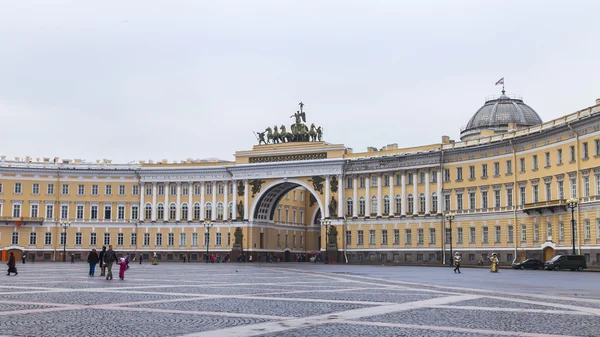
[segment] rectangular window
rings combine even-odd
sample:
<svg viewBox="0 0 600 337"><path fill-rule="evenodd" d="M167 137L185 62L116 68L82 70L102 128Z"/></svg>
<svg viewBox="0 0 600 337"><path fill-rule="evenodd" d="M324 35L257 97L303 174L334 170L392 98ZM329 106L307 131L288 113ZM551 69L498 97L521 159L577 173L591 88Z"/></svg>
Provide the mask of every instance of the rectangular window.
<svg viewBox="0 0 600 337"><path fill-rule="evenodd" d="M488 207L488 192L486 191L482 191L482 208L487 209Z"/></svg>
<svg viewBox="0 0 600 337"><path fill-rule="evenodd" d="M359 186L360 188L364 188L365 186L365 178L361 176L360 178L359 176Z"/></svg>
<svg viewBox="0 0 600 337"><path fill-rule="evenodd" d="M106 220L110 220L111 218L111 216L112 206L109 206L105 205L104 208L104 219Z"/></svg>
<svg viewBox="0 0 600 337"><path fill-rule="evenodd" d="M583 196L585 197L589 197L590 195L590 181L589 176L584 176L583 179Z"/></svg>
<svg viewBox="0 0 600 337"><path fill-rule="evenodd" d="M500 174L500 164L499 162L495 162L494 165L494 176L499 176Z"/></svg>
<svg viewBox="0 0 600 337"><path fill-rule="evenodd" d="M22 184L20 182L16 182L18 183L15 183L14 188L14 194L21 194L22 192Z"/></svg>
<svg viewBox="0 0 600 337"><path fill-rule="evenodd" d="M124 220L125 218L125 206L118 206L118 219L120 220Z"/></svg>
<svg viewBox="0 0 600 337"><path fill-rule="evenodd" d="M564 225L561 221L559 224L559 240L564 240Z"/></svg>
<svg viewBox="0 0 600 337"><path fill-rule="evenodd" d="M570 179L571 197L572 198L577 198L577 191L576 180L577 179L574 178Z"/></svg>
<svg viewBox="0 0 600 337"><path fill-rule="evenodd" d="M377 178L374 176L371 177L370 175L369 179L370 177L371 187L377 187Z"/></svg>
<svg viewBox="0 0 600 337"><path fill-rule="evenodd" d="M470 241L468 241L472 244L474 244L476 241L476 231L475 227L470 227L470 234L469 232L470 238L469 236Z"/></svg>
<svg viewBox="0 0 600 337"><path fill-rule="evenodd" d="M462 227L458 227L457 230L457 243L459 244L463 244L463 229Z"/></svg>
<svg viewBox="0 0 600 337"><path fill-rule="evenodd" d="M215 237L216 239L215 244L216 242L216 246L221 246L222 242L222 233L217 232ZM286 247L288 246L286 243ZM286 237L287 239L287 234Z"/></svg>
<svg viewBox="0 0 600 337"><path fill-rule="evenodd" d="M16 218L20 218L21 216L21 204L13 204L13 217Z"/></svg>
<svg viewBox="0 0 600 337"><path fill-rule="evenodd" d="M527 239L527 228L525 224L521 224L521 241L526 241Z"/></svg>
<svg viewBox="0 0 600 337"><path fill-rule="evenodd" d="M446 228L445 231L444 242L445 244L449 244L451 240L450 238L451 234L451 232L449 228Z"/></svg>
<svg viewBox="0 0 600 337"><path fill-rule="evenodd" d="M534 185L532 186L533 192L533 202L535 203L539 202L539 187L538 185Z"/></svg>
<svg viewBox="0 0 600 337"><path fill-rule="evenodd" d="M61 205L61 219L67 219L69 218L68 213L68 205Z"/></svg>
<svg viewBox="0 0 600 337"><path fill-rule="evenodd" d="M551 166L551 163L550 152L546 152L545 155L545 167L547 168Z"/></svg>
<svg viewBox="0 0 600 337"><path fill-rule="evenodd" d="M48 184L47 189L47 194L50 195L54 195L54 184Z"/></svg>
<svg viewBox="0 0 600 337"><path fill-rule="evenodd" d="M98 185L94 184L93 186L92 184L91 194L94 196L98 196Z"/></svg>
<svg viewBox="0 0 600 337"><path fill-rule="evenodd" d="M375 245L375 230L369 230L369 244L371 245Z"/></svg>
<svg viewBox="0 0 600 337"><path fill-rule="evenodd" d="M399 234L400 236L399 232L400 233L399 229L394 229L394 245L399 245L400 243Z"/></svg>
<svg viewBox="0 0 600 337"><path fill-rule="evenodd" d="M575 146L570 146L570 162L575 162Z"/></svg>
<svg viewBox="0 0 600 337"><path fill-rule="evenodd" d="M432 183L437 183L437 172L438 171L434 170L432 172Z"/></svg>
<svg viewBox="0 0 600 337"><path fill-rule="evenodd" d="M84 205L76 205L76 219L80 220L84 218Z"/></svg>
<svg viewBox="0 0 600 337"><path fill-rule="evenodd" d="M139 219L139 207L137 206L132 206L131 209L131 219Z"/></svg>
<svg viewBox="0 0 600 337"><path fill-rule="evenodd" d="M538 242L539 240L539 225L536 223L534 223L533 228L533 238L534 242Z"/></svg>
<svg viewBox="0 0 600 337"><path fill-rule="evenodd" d="M186 233L180 233L180 246L186 246L187 236L186 238Z"/></svg>
<svg viewBox="0 0 600 337"><path fill-rule="evenodd" d="M512 174L512 160L507 160L506 163L506 170L507 174Z"/></svg>
<svg viewBox="0 0 600 337"><path fill-rule="evenodd" d="M125 185L119 185L119 194L120 196L124 196L125 194Z"/></svg>
<svg viewBox="0 0 600 337"><path fill-rule="evenodd" d="M119 246L123 246L124 244L124 233L118 233L117 238L117 245Z"/></svg>
<svg viewBox="0 0 600 337"><path fill-rule="evenodd" d="M39 183L34 183L32 186L32 194L34 195L38 195L39 193Z"/></svg>
<svg viewBox="0 0 600 337"><path fill-rule="evenodd" d="M444 182L449 182L451 178L450 175L450 169L444 169ZM400 185L399 183L398 185Z"/></svg>
<svg viewBox="0 0 600 337"><path fill-rule="evenodd" d="M45 233L44 244L48 246L52 244L52 234L51 232L47 232Z"/></svg>
<svg viewBox="0 0 600 337"><path fill-rule="evenodd" d="M494 207L497 208L501 207L501 191L499 190L494 190Z"/></svg>
<svg viewBox="0 0 600 337"><path fill-rule="evenodd" d="M363 230L358 230L357 237L357 244L359 245L363 245L364 243L364 234Z"/></svg>
<svg viewBox="0 0 600 337"><path fill-rule="evenodd" d="M547 222L546 231L546 237L548 241L551 241L552 235L552 226L551 222Z"/></svg>
<svg viewBox="0 0 600 337"><path fill-rule="evenodd" d="M509 243L512 243L514 239L514 229L513 225L509 225L508 228L508 235L507 239Z"/></svg>
<svg viewBox="0 0 600 337"><path fill-rule="evenodd" d="M90 246L96 246L97 244L97 234L95 232L91 232L93 233L90 233Z"/></svg>
<svg viewBox="0 0 600 337"><path fill-rule="evenodd" d="M562 181L558 181L558 198L560 199L564 199L564 182Z"/></svg>
<svg viewBox="0 0 600 337"><path fill-rule="evenodd" d="M548 182L546 183L545 184L545 189L546 201L548 201L552 200L551 185L551 184L552 183Z"/></svg>
<svg viewBox="0 0 600 337"><path fill-rule="evenodd" d="M53 205L51 204L47 204L46 207L46 219L52 219L53 217Z"/></svg>
<svg viewBox="0 0 600 337"><path fill-rule="evenodd" d="M387 245L388 243L388 232L387 230L383 230L381 231L382 235L382 245Z"/></svg>
<svg viewBox="0 0 600 337"><path fill-rule="evenodd" d="M436 232L435 228L430 228L429 231L429 243L431 244L435 244L436 242Z"/></svg>
<svg viewBox="0 0 600 337"><path fill-rule="evenodd" d="M412 230L410 229L406 229L405 231L405 235L406 245L411 245L412 243Z"/></svg>
<svg viewBox="0 0 600 337"><path fill-rule="evenodd" d="M532 164L533 170L537 170L538 168L538 164L537 155L533 155L532 160Z"/></svg>
<svg viewBox="0 0 600 337"><path fill-rule="evenodd" d="M458 168L457 169L457 181L461 181L463 180L462 175L462 168L460 167Z"/></svg>
<svg viewBox="0 0 600 337"><path fill-rule="evenodd" d="M520 165L520 172L523 173L525 172L525 158L521 158L519 159Z"/></svg>
<svg viewBox="0 0 600 337"><path fill-rule="evenodd" d="M347 178L347 182L346 187L348 189L352 189L353 187L353 178Z"/></svg>
<svg viewBox="0 0 600 337"><path fill-rule="evenodd" d="M105 195L109 196L112 195L112 185L106 185L105 188Z"/></svg>
<svg viewBox="0 0 600 337"><path fill-rule="evenodd" d="M488 176L487 168L487 164L482 164L482 176L483 178L487 178Z"/></svg>
<svg viewBox="0 0 600 337"><path fill-rule="evenodd" d="M475 192L469 192L469 209L474 210L476 207L476 199Z"/></svg>
<svg viewBox="0 0 600 337"><path fill-rule="evenodd" d="M484 243L488 243L489 234L488 232L488 228L489 227L485 226L483 227L482 228L482 242Z"/></svg>
<svg viewBox="0 0 600 337"><path fill-rule="evenodd" d="M62 195L68 195L69 193L69 185L67 184L62 184Z"/></svg>
<svg viewBox="0 0 600 337"><path fill-rule="evenodd" d="M470 180L475 179L475 166L469 166L469 178Z"/></svg>
<svg viewBox="0 0 600 337"><path fill-rule="evenodd" d="M347 245L351 245L352 244L352 240L351 231L346 231L346 243Z"/></svg>
<svg viewBox="0 0 600 337"><path fill-rule="evenodd" d="M4 193L3 192L3 185L4 184L0 183L0 194Z"/></svg>
<svg viewBox="0 0 600 337"><path fill-rule="evenodd" d="M104 245L110 245L110 233L106 232L104 234Z"/></svg>
<svg viewBox="0 0 600 337"><path fill-rule="evenodd" d="M77 195L79 196L83 196L85 192L85 185L81 184L79 184L78 187Z"/></svg>
<svg viewBox="0 0 600 337"><path fill-rule="evenodd" d="M444 197L444 210L446 211L450 211L451 209L451 201L450 194L445 194Z"/></svg>
<svg viewBox="0 0 600 337"><path fill-rule="evenodd" d="M557 165L562 165L562 149L558 149L557 152Z"/></svg>
<svg viewBox="0 0 600 337"><path fill-rule="evenodd" d="M456 194L457 202L457 210L462 210L463 208L463 195L462 193L458 193Z"/></svg>
<svg viewBox="0 0 600 337"><path fill-rule="evenodd" d="M30 215L30 217L35 218L39 217L38 216L38 209L39 205L37 204L31 204Z"/></svg>
<svg viewBox="0 0 600 337"><path fill-rule="evenodd" d="M32 232L30 233L30 237L29 244L32 245L36 245L37 243L37 237L36 232Z"/></svg>
<svg viewBox="0 0 600 337"><path fill-rule="evenodd" d="M418 231L418 244L423 244L424 242L424 230L421 228L419 228Z"/></svg>
<svg viewBox="0 0 600 337"><path fill-rule="evenodd" d="M152 185L148 184L146 184L145 187L145 195L147 196L151 196L152 194Z"/></svg>
<svg viewBox="0 0 600 337"><path fill-rule="evenodd" d="M174 246L174 233L170 232L169 232L167 238L168 239L167 244L169 246Z"/></svg>
<svg viewBox="0 0 600 337"><path fill-rule="evenodd" d="M591 238L591 227L590 220L588 219L584 219L584 239L586 240L590 240Z"/></svg>
<svg viewBox="0 0 600 337"><path fill-rule="evenodd" d="M132 188L132 195L135 196L139 195L139 185L133 185Z"/></svg>
<svg viewBox="0 0 600 337"><path fill-rule="evenodd" d="M420 171L419 174L419 184L424 184L425 182L425 173L424 171Z"/></svg>
<svg viewBox="0 0 600 337"><path fill-rule="evenodd" d="M98 206L94 205L92 205L90 209L90 219L94 220L98 219Z"/></svg>
<svg viewBox="0 0 600 337"><path fill-rule="evenodd" d="M524 187L520 187L520 205L524 205L526 202L526 187L522 186Z"/></svg>
<svg viewBox="0 0 600 337"><path fill-rule="evenodd" d="M145 246L149 246L150 244L150 233L144 233L144 240L143 245ZM198 233L193 233L196 234Z"/></svg>
<svg viewBox="0 0 600 337"><path fill-rule="evenodd" d="M131 232L130 239L130 245L134 246L137 245L137 235L134 231L132 234Z"/></svg>
<svg viewBox="0 0 600 337"><path fill-rule="evenodd" d="M413 184L413 175L414 174L410 173L408 175L408 184L411 185Z"/></svg>
<svg viewBox="0 0 600 337"><path fill-rule="evenodd" d="M588 148L588 144L589 143L586 142L582 143L583 147L583 154L582 159L587 159L589 158L588 154L589 156Z"/></svg>

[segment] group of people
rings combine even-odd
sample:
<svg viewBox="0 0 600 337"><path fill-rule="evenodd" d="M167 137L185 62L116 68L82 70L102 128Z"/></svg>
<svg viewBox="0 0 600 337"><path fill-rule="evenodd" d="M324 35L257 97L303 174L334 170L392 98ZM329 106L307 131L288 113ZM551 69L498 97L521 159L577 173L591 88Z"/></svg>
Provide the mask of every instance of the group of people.
<svg viewBox="0 0 600 337"><path fill-rule="evenodd" d="M118 258L116 253L114 251L112 245L109 245L107 250L106 246L103 246L102 251L98 254L95 248L88 254L87 262L89 265L89 276L95 276L95 270L96 264L100 263L101 272L100 276L105 276L107 280L113 280L112 268L114 263L119 264L119 278L123 281L125 276L125 272L129 267L129 254L124 258Z"/></svg>
<svg viewBox="0 0 600 337"><path fill-rule="evenodd" d="M492 253L491 257L489 258L491 263L490 272L494 273L498 273L498 268L499 260L496 253ZM460 265L462 260L462 255L460 252L456 252L454 257L453 258L453 263L455 267L454 269L454 273L461 273L460 269ZM482 259L479 261L482 262Z"/></svg>

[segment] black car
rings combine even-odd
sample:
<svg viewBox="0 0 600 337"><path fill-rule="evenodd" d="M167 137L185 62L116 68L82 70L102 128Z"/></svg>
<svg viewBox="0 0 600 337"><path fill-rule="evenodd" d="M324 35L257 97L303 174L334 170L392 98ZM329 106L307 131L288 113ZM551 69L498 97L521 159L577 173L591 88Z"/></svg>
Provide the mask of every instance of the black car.
<svg viewBox="0 0 600 337"><path fill-rule="evenodd" d="M528 259L517 263L515 263L511 266L515 269L534 269L532 270L544 269L544 263L541 261L537 259Z"/></svg>
<svg viewBox="0 0 600 337"><path fill-rule="evenodd" d="M546 262L544 268L548 270L552 270L569 269L572 271L579 270L577 271L582 271L587 268L585 256L581 255L557 255L550 260Z"/></svg>

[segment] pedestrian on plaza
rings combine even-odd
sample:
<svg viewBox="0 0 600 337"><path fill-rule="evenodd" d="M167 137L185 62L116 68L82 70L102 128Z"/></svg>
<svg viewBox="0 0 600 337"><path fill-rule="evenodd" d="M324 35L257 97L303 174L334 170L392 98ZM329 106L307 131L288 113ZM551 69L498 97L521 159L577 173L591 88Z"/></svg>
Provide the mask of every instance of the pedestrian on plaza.
<svg viewBox="0 0 600 337"><path fill-rule="evenodd" d="M26 255L27 256L25 252L24 252L22 256L22 264L25 264L26 260L25 262L26 259Z"/></svg>
<svg viewBox="0 0 600 337"><path fill-rule="evenodd" d="M95 267L99 260L99 257L96 251L96 249L92 249L87 258L87 262L89 265L89 276L94 276L95 272Z"/></svg>
<svg viewBox="0 0 600 337"><path fill-rule="evenodd" d="M31 256L31 262L34 263L35 259L35 253L32 253Z"/></svg>
<svg viewBox="0 0 600 337"><path fill-rule="evenodd" d="M187 262L186 261L186 257L187 257L185 253L183 255L183 263Z"/></svg>
<svg viewBox="0 0 600 337"><path fill-rule="evenodd" d="M107 280L112 280L113 278L112 271L112 267L114 263L119 261L112 247L112 245L109 245L108 250L105 252L104 257L104 263L106 267L107 270L106 277Z"/></svg>
<svg viewBox="0 0 600 337"><path fill-rule="evenodd" d="M498 265L499 261L496 253L493 253L491 257L490 256L491 265L490 272L495 273L499 272L498 271Z"/></svg>
<svg viewBox="0 0 600 337"><path fill-rule="evenodd" d="M156 252L153 253L152 261L152 265L158 265L158 257Z"/></svg>
<svg viewBox="0 0 600 337"><path fill-rule="evenodd" d="M10 255L8 263L7 262L8 268L8 272L7 276L10 276L11 273L14 273L16 277L18 274L16 266L16 260L13 252L11 252Z"/></svg>
<svg viewBox="0 0 600 337"><path fill-rule="evenodd" d="M484 262L483 259L483 255L478 262L477 265L479 266L483 266Z"/></svg>
<svg viewBox="0 0 600 337"><path fill-rule="evenodd" d="M70 258L71 264L74 264L75 260L75 258L74 254L71 254L71 260Z"/></svg>
<svg viewBox="0 0 600 337"><path fill-rule="evenodd" d="M101 271L101 275L99 276L105 276L106 264L105 266L104 260L104 256L106 253L106 246L104 246L103 245L102 250L99 255L99 260Z"/></svg>
<svg viewBox="0 0 600 337"><path fill-rule="evenodd" d="M211 259L211 263L214 263L215 262L215 258L214 254L211 254L210 259Z"/></svg>
<svg viewBox="0 0 600 337"><path fill-rule="evenodd" d="M119 272L119 278L122 280L124 280L124 276L125 272L127 269L128 268L127 263L125 258L122 258L116 263L120 265ZM112 277L111 278L112 280Z"/></svg>
<svg viewBox="0 0 600 337"><path fill-rule="evenodd" d="M457 252L456 253L454 259L454 267L455 265L454 273L461 273L460 270L460 265L462 258L461 253Z"/></svg>
<svg viewBox="0 0 600 337"><path fill-rule="evenodd" d="M125 258L126 265L126 269L129 269L129 260L130 256L128 253Z"/></svg>
<svg viewBox="0 0 600 337"><path fill-rule="evenodd" d="M142 264L143 256L141 253L139 256L139 264L141 265Z"/></svg>

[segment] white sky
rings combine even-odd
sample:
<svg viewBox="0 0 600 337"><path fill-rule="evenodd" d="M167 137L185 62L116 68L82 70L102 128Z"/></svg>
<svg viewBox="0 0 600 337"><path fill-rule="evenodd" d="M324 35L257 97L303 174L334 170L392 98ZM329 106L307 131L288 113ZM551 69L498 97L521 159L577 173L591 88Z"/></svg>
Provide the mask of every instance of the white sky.
<svg viewBox="0 0 600 337"><path fill-rule="evenodd" d="M121 163L140 160L180 159L216 157L232 161L234 151L250 149L256 142L252 132L283 124L289 129L298 101L306 103L307 122L324 127L324 140L364 151L368 147L397 143L402 147L437 143L444 134L459 139L459 130L491 94L500 94L494 83L505 76L507 94L519 94L546 121L589 106L600 96L600 24L600 1L372 1L144 1L60 1L0 0L0 155L15 156L78 158L90 161L105 158Z"/></svg>

